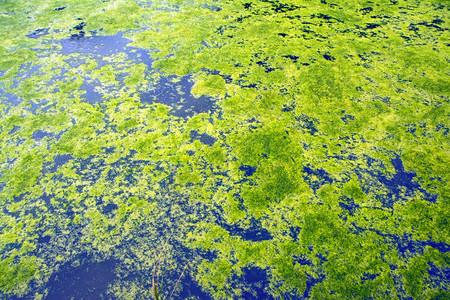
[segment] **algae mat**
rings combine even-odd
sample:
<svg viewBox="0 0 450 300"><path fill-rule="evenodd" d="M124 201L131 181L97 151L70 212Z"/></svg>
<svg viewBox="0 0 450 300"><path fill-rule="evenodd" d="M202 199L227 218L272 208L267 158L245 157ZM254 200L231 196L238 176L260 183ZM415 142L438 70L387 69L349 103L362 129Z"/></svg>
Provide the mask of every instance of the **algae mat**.
<svg viewBox="0 0 450 300"><path fill-rule="evenodd" d="M77 1L21 0L0 0L0 298L12 299L244 299L449 299L449 262L449 56L448 3L444 1L353 1L323 0L183 1L81 0Z"/></svg>

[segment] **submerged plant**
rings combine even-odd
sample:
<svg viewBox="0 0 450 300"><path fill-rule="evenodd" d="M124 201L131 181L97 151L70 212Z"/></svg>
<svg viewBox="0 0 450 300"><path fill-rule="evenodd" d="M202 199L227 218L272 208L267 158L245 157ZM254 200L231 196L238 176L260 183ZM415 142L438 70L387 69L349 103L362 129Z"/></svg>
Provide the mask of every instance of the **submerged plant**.
<svg viewBox="0 0 450 300"><path fill-rule="evenodd" d="M169 236L158 255L157 259L153 267L152 274L152 295L155 300L160 300L171 299L176 289L178 284L183 276L188 266L187 263L184 267L181 274L178 278L171 290L165 290L166 288L164 281L164 272L162 275L161 272L162 257L166 250L165 248L171 236ZM168 291L170 291L170 295L167 297L163 296L168 294Z"/></svg>

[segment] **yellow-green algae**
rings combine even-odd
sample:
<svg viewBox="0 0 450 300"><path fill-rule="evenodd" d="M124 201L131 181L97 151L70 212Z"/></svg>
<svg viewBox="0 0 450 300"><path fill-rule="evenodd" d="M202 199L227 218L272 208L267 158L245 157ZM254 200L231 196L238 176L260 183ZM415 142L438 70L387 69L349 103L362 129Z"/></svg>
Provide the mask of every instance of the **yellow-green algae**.
<svg viewBox="0 0 450 300"><path fill-rule="evenodd" d="M190 275L213 299L258 297L244 279L245 269L258 267L267 274L266 297L283 298L344 299L396 298L443 299L449 296L448 278L429 275L432 267L448 275L449 226L448 73L448 5L439 1L219 1L68 1L0 1L0 88L1 92L0 121L0 206L0 288L4 297L30 295L38 299L49 294L47 283L66 264L76 265L81 254L91 255L96 261L117 260L117 279L110 287L108 296L119 298L150 298L151 271L165 240L169 240L162 267L168 273L166 297L186 264ZM193 96L213 96L219 109L185 118L175 117L162 98L154 104L142 103L141 96L163 76L191 76ZM146 49L155 60L150 68L119 53L100 58L81 53L63 54L59 40L123 33L139 48ZM102 101L86 101L82 85L96 83ZM238 233L251 231L255 223L264 236L257 239ZM215 139L211 145L193 137L192 131ZM251 176L242 170L242 165L255 168ZM80 65L71 66L69 59L79 59Z"/></svg>

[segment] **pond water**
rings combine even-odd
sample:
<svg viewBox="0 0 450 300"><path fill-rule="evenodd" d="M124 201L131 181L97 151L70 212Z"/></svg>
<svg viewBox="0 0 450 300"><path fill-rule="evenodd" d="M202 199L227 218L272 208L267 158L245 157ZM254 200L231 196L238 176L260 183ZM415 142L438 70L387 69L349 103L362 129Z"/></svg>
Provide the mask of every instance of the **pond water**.
<svg viewBox="0 0 450 300"><path fill-rule="evenodd" d="M60 6L51 1L0 3L1 40L0 63L0 299L371 299L384 297L406 299L445 299L449 297L448 177L449 173L449 98L447 64L448 6L434 1L380 1L349 3L318 1L140 1L128 0L104 1L82 0Z"/></svg>

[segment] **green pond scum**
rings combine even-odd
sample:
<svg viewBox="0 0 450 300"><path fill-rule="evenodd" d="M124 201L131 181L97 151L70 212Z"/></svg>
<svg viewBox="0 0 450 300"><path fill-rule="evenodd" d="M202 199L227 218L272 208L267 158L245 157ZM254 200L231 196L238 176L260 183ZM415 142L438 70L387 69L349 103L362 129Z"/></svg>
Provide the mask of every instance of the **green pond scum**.
<svg viewBox="0 0 450 300"><path fill-rule="evenodd" d="M311 0L152 0L0 0L0 299L450 299L450 208L449 95L449 2L440 0L375 0L371 1Z"/></svg>

